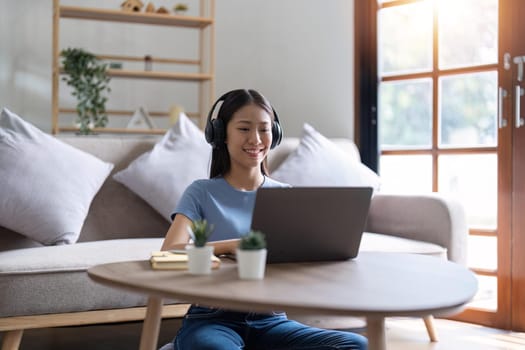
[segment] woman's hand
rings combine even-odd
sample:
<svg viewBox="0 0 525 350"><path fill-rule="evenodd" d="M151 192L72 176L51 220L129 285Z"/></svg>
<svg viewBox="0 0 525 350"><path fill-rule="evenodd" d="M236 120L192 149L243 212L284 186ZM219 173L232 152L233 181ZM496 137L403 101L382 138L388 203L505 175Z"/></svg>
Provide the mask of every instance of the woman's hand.
<svg viewBox="0 0 525 350"><path fill-rule="evenodd" d="M162 251L178 249L181 250L185 248L188 243L190 238L186 227L191 227L192 221L182 214L177 214L168 231L165 239L161 248ZM229 240L214 241L206 243L209 245L214 246L214 255L230 254L234 254L239 243L239 239L231 239Z"/></svg>
<svg viewBox="0 0 525 350"><path fill-rule="evenodd" d="M208 245L210 245L214 246L214 254L217 255L230 254L235 255L239 242L239 239L228 239L230 240L225 240L208 242Z"/></svg>

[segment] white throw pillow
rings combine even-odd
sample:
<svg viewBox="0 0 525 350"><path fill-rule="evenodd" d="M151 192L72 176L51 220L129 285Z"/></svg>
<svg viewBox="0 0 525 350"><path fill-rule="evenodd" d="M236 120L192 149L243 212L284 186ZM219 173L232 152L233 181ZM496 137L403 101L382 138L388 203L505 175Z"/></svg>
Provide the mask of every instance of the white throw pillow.
<svg viewBox="0 0 525 350"><path fill-rule="evenodd" d="M276 180L295 186L370 186L375 190L379 189L380 181L378 175L359 161L346 154L334 143L325 137L308 124L304 124L302 137L298 146L271 175Z"/></svg>
<svg viewBox="0 0 525 350"><path fill-rule="evenodd" d="M150 151L143 154L136 159L125 169L115 174L114 179L123 184L142 198L170 222L170 216L186 187L191 184L194 180L208 177L208 166L211 158L211 147L205 140L203 132L185 115L181 114L177 122Z"/></svg>
<svg viewBox="0 0 525 350"><path fill-rule="evenodd" d="M77 240L93 199L114 166L64 143L38 129L4 107L0 116L0 225L46 245L75 243Z"/></svg>

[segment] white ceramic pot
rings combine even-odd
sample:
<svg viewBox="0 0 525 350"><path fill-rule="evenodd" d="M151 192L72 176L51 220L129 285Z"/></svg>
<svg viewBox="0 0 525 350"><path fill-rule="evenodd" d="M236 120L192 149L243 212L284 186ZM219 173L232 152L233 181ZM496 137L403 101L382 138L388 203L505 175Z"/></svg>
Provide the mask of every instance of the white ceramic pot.
<svg viewBox="0 0 525 350"><path fill-rule="evenodd" d="M237 249L236 254L238 269L239 279L264 279L267 253L267 249L253 250L245 250Z"/></svg>
<svg viewBox="0 0 525 350"><path fill-rule="evenodd" d="M211 273L212 262L211 259L213 254L214 248L213 246L196 247L192 245L185 247L188 255L188 267L189 273L198 275L209 274Z"/></svg>

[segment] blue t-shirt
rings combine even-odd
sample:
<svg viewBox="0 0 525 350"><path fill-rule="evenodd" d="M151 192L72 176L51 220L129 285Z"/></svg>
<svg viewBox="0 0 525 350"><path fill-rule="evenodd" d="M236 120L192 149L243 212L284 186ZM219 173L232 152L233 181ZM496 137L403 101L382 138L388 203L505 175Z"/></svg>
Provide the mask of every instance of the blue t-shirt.
<svg viewBox="0 0 525 350"><path fill-rule="evenodd" d="M192 221L206 219L209 223L214 225L214 230L209 240L213 241L238 238L245 234L250 230L253 211L255 203L256 191L242 191L234 188L222 177L215 177L217 178L197 180L187 187L176 207L172 217L179 213L184 215ZM262 187L289 187L289 185L273 180L265 176Z"/></svg>

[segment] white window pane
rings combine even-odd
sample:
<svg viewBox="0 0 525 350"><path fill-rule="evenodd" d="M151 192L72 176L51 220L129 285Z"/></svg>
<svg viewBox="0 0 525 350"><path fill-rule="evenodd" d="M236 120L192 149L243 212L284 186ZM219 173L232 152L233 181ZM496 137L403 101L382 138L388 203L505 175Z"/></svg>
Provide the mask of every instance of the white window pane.
<svg viewBox="0 0 525 350"><path fill-rule="evenodd" d="M490 154L458 155L443 155L438 158L439 170L439 179L438 184L440 193L446 193L457 198L464 206L467 216L469 227L495 229L497 224L497 155L492 153Z"/></svg>
<svg viewBox="0 0 525 350"><path fill-rule="evenodd" d="M486 64L497 63L498 37L498 0L439 0L439 65L441 69Z"/></svg>
<svg viewBox="0 0 525 350"><path fill-rule="evenodd" d="M472 268L477 268L491 270L497 270L497 237L473 236L469 236L468 243L468 253L467 257L468 261L468 266Z"/></svg>
<svg viewBox="0 0 525 350"><path fill-rule="evenodd" d="M410 148L429 148L432 140L432 79L418 79L393 82L382 82L379 86L379 121L378 125L379 143L381 149Z"/></svg>
<svg viewBox="0 0 525 350"><path fill-rule="evenodd" d="M440 110L440 133L440 146L447 147L457 147L496 146L497 140L497 123L496 119L497 105L497 71L490 71L481 73L456 75L442 78L439 80L441 95L439 110Z"/></svg>
<svg viewBox="0 0 525 350"><path fill-rule="evenodd" d="M420 193L432 191L432 160L431 156L423 155L381 155L379 167L380 167L381 185L380 191L383 193Z"/></svg>
<svg viewBox="0 0 525 350"><path fill-rule="evenodd" d="M472 307L483 309L495 311L497 308L497 284L498 282L496 277L477 275L478 283L478 290L472 301L467 306Z"/></svg>
<svg viewBox="0 0 525 350"><path fill-rule="evenodd" d="M405 72L429 71L432 66L432 7L430 1L423 1L417 3L405 5L389 7L379 10L378 17L378 67L379 75L397 74Z"/></svg>

